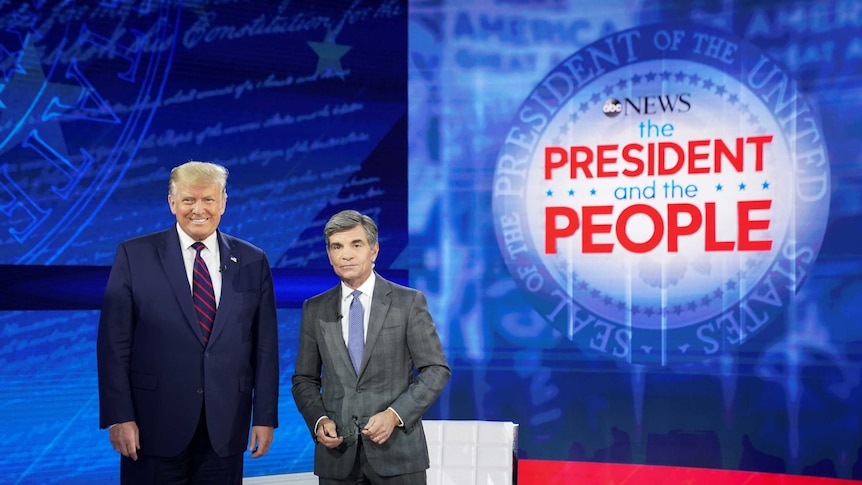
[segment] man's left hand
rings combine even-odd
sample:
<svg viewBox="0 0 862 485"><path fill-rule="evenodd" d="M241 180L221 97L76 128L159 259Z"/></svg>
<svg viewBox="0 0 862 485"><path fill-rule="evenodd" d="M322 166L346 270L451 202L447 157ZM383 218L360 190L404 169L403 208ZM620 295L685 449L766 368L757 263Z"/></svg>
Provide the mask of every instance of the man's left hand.
<svg viewBox="0 0 862 485"><path fill-rule="evenodd" d="M268 452L273 439L273 427L269 426L253 426L252 429L248 450L251 451L251 458L258 458L263 456Z"/></svg>
<svg viewBox="0 0 862 485"><path fill-rule="evenodd" d="M389 439L393 431L400 421L395 412L388 408L387 409L370 417L368 422L362 430L362 434L368 436L374 444L382 445Z"/></svg>

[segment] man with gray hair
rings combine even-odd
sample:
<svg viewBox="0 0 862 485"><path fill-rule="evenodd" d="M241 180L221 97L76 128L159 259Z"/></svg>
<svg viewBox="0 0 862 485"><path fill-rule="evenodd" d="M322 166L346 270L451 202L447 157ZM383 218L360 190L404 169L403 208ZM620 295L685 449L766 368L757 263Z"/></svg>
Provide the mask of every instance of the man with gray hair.
<svg viewBox="0 0 862 485"><path fill-rule="evenodd" d="M304 301L292 393L315 442L314 472L322 485L372 483L408 485L425 484L429 458L421 417L438 397L449 380L450 372L425 296L419 291L393 283L381 277L373 269L379 250L377 224L370 218L351 209L333 215L323 229L329 261L341 281L336 287Z"/></svg>
<svg viewBox="0 0 862 485"><path fill-rule="evenodd" d="M167 202L177 221L171 228L120 243L105 291L98 332L97 347L101 427L109 429L111 445L120 455L120 479L123 484L185 483L238 485L242 483L243 453L247 447L253 459L265 455L269 449L277 422L279 370L276 309L271 272L265 252L249 243L218 231L218 225L226 207L227 168L213 163L190 161L171 170Z"/></svg>

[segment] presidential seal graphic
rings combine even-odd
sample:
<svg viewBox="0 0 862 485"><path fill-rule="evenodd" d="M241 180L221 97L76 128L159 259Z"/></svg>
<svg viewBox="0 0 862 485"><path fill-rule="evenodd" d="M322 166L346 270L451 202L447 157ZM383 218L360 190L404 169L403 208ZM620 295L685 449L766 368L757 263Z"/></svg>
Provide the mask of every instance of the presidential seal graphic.
<svg viewBox="0 0 862 485"><path fill-rule="evenodd" d="M622 361L655 365L701 363L735 349L781 315L812 268L822 242L829 206L829 162L818 118L783 68L754 46L724 33L696 26L650 25L615 33L580 50L552 69L520 106L502 144L496 166L493 189L495 227L501 252L515 281L538 313L580 347Z"/></svg>
<svg viewBox="0 0 862 485"><path fill-rule="evenodd" d="M59 2L4 2L0 7L0 193L0 221L5 264L50 264L71 244L116 187L137 151L159 101L168 74L181 9L177 2L122 1L88 2Z"/></svg>

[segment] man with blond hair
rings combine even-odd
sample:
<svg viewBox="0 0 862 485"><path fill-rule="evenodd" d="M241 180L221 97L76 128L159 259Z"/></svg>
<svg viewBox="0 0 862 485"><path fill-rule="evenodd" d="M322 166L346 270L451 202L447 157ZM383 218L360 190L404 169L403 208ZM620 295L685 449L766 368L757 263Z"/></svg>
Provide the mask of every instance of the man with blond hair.
<svg viewBox="0 0 862 485"><path fill-rule="evenodd" d="M276 309L271 273L266 253L249 243L217 230L226 206L228 169L213 163L190 161L171 170L167 202L177 221L169 229L131 239L119 245L104 295L97 340L97 350L101 427L109 429L111 446L120 454L120 477L123 484L166 483L241 484L244 452L248 448L253 459L265 455L269 449L277 422L279 372Z"/></svg>

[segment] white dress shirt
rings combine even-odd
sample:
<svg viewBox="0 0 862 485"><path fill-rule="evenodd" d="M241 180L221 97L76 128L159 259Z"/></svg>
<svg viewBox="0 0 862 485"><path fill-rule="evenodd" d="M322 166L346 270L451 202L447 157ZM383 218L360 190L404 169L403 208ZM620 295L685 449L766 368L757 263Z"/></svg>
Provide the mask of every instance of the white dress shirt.
<svg viewBox="0 0 862 485"><path fill-rule="evenodd" d="M371 308L372 297L376 279L376 275L372 272L369 278L356 289L362 292L359 298L364 310L363 320L363 341L366 340ZM353 299L352 292L355 291L342 282L341 284L342 294L340 315L342 315L341 322L343 337L346 346L348 345L349 331L349 317L348 319L350 305Z"/></svg>
<svg viewBox="0 0 862 485"><path fill-rule="evenodd" d="M222 275L220 271L220 256L217 233L215 232L201 242L207 247L201 251L201 255L208 268L211 278L217 307L220 300L220 296L222 284ZM186 272L190 288L193 292L193 274L194 262L196 251L192 246L196 241L183 231L177 223L176 229L178 233Z"/></svg>

